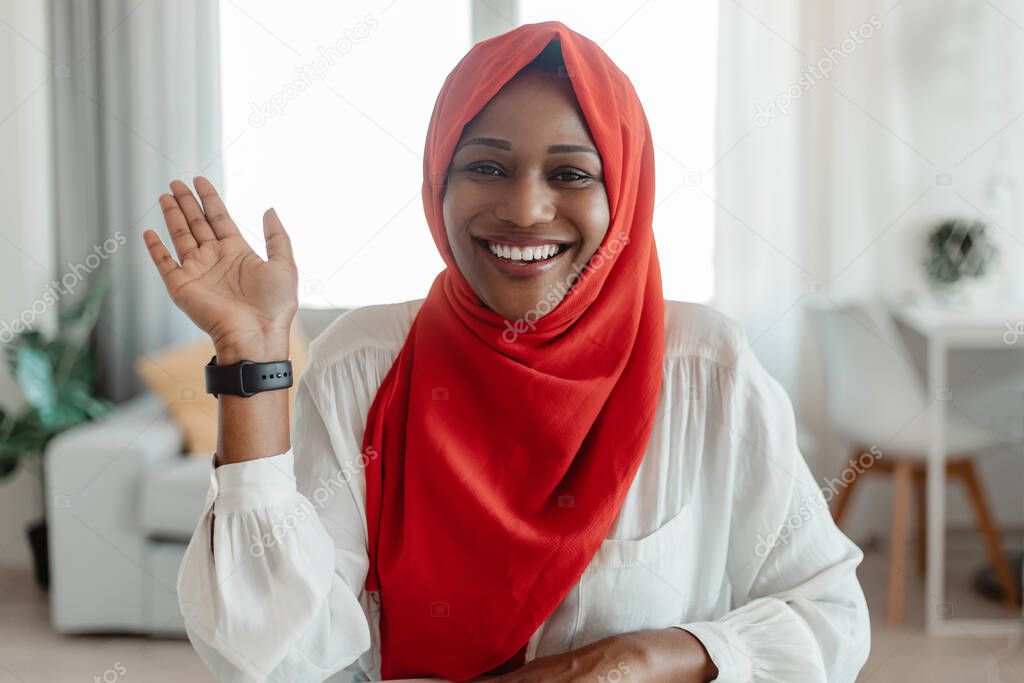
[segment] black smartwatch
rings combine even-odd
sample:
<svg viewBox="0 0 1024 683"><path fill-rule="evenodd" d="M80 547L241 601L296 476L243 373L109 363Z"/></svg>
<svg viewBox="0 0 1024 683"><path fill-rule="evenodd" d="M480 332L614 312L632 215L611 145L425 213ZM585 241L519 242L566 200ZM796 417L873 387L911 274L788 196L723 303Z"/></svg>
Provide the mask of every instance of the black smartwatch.
<svg viewBox="0 0 1024 683"><path fill-rule="evenodd" d="M293 383L293 375L291 361L287 360L268 362L254 362L246 359L230 365L220 366L216 365L216 354L205 367L206 392L218 397L220 393L247 397L265 391L290 388Z"/></svg>

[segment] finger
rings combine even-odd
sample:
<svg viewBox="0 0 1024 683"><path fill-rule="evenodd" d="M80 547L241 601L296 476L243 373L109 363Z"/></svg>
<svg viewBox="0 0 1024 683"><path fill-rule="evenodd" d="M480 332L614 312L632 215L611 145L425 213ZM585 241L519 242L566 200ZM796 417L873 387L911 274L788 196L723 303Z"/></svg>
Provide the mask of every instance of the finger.
<svg viewBox="0 0 1024 683"><path fill-rule="evenodd" d="M170 188L180 208L186 219L188 227L199 244L216 238L214 231L209 224L202 208L189 187L183 181L175 180L170 183Z"/></svg>
<svg viewBox="0 0 1024 683"><path fill-rule="evenodd" d="M194 180L196 191L200 196L207 220L212 227L217 237L222 239L229 236L240 234L235 224L231 218L221 198L212 183L206 178L202 176L196 176Z"/></svg>
<svg viewBox="0 0 1024 683"><path fill-rule="evenodd" d="M286 232L274 208L270 208L263 216L263 224L268 256L269 260L281 261L294 265L294 258L290 238Z"/></svg>
<svg viewBox="0 0 1024 683"><path fill-rule="evenodd" d="M169 292L175 291L183 284L182 280L186 277L181 268L175 261L156 232L150 228L142 234L149 253Z"/></svg>
<svg viewBox="0 0 1024 683"><path fill-rule="evenodd" d="M162 194L158 200L161 207L166 225L179 260L183 261L186 255L197 248L198 244L190 230L186 219L174 197L168 194Z"/></svg>

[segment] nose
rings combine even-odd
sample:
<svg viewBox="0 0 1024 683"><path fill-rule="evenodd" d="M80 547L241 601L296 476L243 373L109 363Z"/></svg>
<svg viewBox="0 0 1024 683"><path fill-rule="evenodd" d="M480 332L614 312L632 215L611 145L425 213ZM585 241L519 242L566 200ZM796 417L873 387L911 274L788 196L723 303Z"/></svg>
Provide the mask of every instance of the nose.
<svg viewBox="0 0 1024 683"><path fill-rule="evenodd" d="M525 228L538 224L549 223L554 220L556 213L554 201L554 193L544 179L525 174L506 187L506 192L495 208L495 214L498 219Z"/></svg>

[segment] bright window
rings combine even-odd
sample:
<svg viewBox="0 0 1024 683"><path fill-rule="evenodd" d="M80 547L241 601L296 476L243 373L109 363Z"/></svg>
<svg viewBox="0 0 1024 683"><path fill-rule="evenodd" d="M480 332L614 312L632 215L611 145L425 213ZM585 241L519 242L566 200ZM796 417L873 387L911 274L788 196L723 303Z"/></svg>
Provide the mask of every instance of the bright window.
<svg viewBox="0 0 1024 683"><path fill-rule="evenodd" d="M300 5L263 0L221 1L223 121L225 192L231 214L247 229L247 239L263 255L262 213L273 204L292 238L300 273L300 305L315 307L350 306L421 298L444 265L427 229L421 198L422 153L431 111L445 76L471 46L469 3L446 2L441 22L435 4L403 1L316 3L316 13L299 10Z"/></svg>

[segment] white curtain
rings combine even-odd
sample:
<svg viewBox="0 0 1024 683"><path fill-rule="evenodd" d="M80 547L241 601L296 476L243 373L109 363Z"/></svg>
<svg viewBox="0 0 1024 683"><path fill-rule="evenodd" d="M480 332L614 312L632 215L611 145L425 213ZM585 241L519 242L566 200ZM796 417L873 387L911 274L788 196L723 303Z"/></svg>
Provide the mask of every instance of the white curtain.
<svg viewBox="0 0 1024 683"><path fill-rule="evenodd" d="M792 351L800 317L800 300L814 276L803 252L800 215L802 109L794 105L788 113L769 120L757 112L796 82L803 60L798 47L802 35L798 2L748 3L750 9L734 2L721 2L716 144L722 158L716 167L716 187L715 292L714 305L744 324L754 351L769 370L790 390L795 386L795 355Z"/></svg>
<svg viewBox="0 0 1024 683"><path fill-rule="evenodd" d="M96 338L101 390L117 401L132 396L142 387L133 369L136 357L197 336L193 324L170 302L140 239L144 228L156 228L169 244L157 199L174 177L190 183L192 175L206 175L219 184L221 147L218 45L218 3L204 0L52 0L49 6L54 76L53 80L57 265L58 276L78 280L72 296L60 299L62 306L79 298L100 266L114 269L114 289L97 328Z"/></svg>
<svg viewBox="0 0 1024 683"><path fill-rule="evenodd" d="M893 54L895 30L886 26L885 7L876 0L850 5L783 0L771 3L721 2L717 146L724 155L716 170L716 306L742 322L751 341L751 350L786 389L795 403L808 459L817 470L830 471L837 448L827 428L823 359L805 307L816 298L878 295L890 298L914 278L904 252L877 248L876 240L899 216L899 206L911 204L906 184L928 190L907 171L909 148L885 130L887 126L902 127L900 58Z"/></svg>

